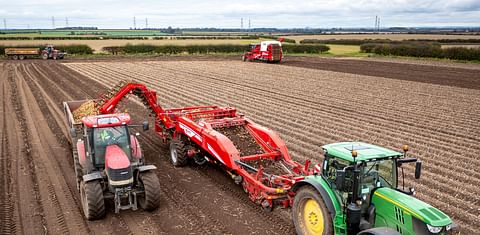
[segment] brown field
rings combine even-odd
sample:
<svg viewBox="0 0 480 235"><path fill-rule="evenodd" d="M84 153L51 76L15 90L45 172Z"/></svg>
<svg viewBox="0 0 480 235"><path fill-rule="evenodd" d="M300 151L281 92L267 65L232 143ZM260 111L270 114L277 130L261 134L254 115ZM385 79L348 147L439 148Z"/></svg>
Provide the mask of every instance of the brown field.
<svg viewBox="0 0 480 235"><path fill-rule="evenodd" d="M288 38L295 39L297 42L304 39L321 39L325 40L332 39L360 39L358 40L367 39L388 39L395 40L418 39L433 39L431 40L440 39L480 39L480 35L447 35L425 34L337 34L333 35L312 35L290 36L285 37Z"/></svg>
<svg viewBox="0 0 480 235"><path fill-rule="evenodd" d="M140 141L147 160L160 168L156 172L161 184L161 207L154 212L124 211L116 215L110 205L105 219L92 222L84 220L81 213L79 197L76 191L70 145L67 139L68 132L63 117L61 101L96 97L121 79L134 79L157 91L160 104L166 107L197 105L231 105L255 121L279 132L296 160L312 159L316 162L322 161L320 145L338 141L366 141L398 150L404 143L411 146L411 154L419 157L423 162L422 178L418 181L406 180L407 186L415 186L421 199L446 212L460 225L462 234L475 234L480 220L480 179L478 154L480 146L480 77L476 70L446 67L369 61L367 66L356 60L344 61L324 59L288 61L283 65L221 61L98 61L73 62L61 64L49 61L0 62L1 103L0 136L2 140L0 166L0 233L42 234L47 233L114 233L125 232L131 234L292 234L294 230L288 210L277 209L269 215L248 200L248 196L225 174L213 166L174 168L169 164L166 146L151 132L141 134ZM122 107L128 109L136 123L147 118L148 111L136 102L126 101ZM389 67L388 73L370 75L382 66ZM335 63L348 63L350 66L334 67ZM326 63L332 64L327 68L321 68ZM444 82L449 76L458 77Z"/></svg>

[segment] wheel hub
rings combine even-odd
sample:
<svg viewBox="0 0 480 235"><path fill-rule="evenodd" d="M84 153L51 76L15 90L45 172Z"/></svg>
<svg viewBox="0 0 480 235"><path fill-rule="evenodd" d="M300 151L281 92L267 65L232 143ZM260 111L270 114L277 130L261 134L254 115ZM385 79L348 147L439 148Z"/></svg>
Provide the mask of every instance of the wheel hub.
<svg viewBox="0 0 480 235"><path fill-rule="evenodd" d="M305 234L323 234L324 230L324 216L320 207L316 200L315 200L311 198L306 200L303 209L303 218L305 228L307 233Z"/></svg>

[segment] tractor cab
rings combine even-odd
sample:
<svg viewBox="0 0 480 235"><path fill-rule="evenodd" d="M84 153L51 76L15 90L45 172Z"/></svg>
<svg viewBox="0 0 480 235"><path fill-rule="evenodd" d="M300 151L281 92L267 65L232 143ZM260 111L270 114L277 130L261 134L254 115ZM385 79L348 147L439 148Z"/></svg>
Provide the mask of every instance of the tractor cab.
<svg viewBox="0 0 480 235"><path fill-rule="evenodd" d="M82 119L85 129L85 133L87 137L88 146L87 149L90 149L92 163L94 168L100 169L104 169L106 159L116 157L117 162L121 159L129 162L137 159L132 159L131 139L136 137L130 136L127 124L130 124L130 116L127 114L106 114L108 115L87 116Z"/></svg>
<svg viewBox="0 0 480 235"><path fill-rule="evenodd" d="M418 159L405 157L409 147L404 145L404 153L365 143L357 142L343 142L323 146L325 157L321 175L335 195L335 200L337 200L345 212L343 219L346 224L347 234L355 234L365 230L380 227L392 228L402 234L438 234L434 231L448 232L452 227L452 221L446 214L424 202L413 197L415 189L404 190L404 175L403 164L416 162L415 171L415 178L419 180L421 171L421 163ZM403 186L399 187L399 176L401 176Z"/></svg>

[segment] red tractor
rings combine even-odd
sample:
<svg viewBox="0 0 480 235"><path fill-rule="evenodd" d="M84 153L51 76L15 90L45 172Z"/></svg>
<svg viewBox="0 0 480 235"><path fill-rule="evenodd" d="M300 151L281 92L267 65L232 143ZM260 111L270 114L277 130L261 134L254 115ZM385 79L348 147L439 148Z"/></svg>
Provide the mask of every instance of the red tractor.
<svg viewBox="0 0 480 235"><path fill-rule="evenodd" d="M279 63L283 60L283 56L282 45L283 39L279 39L278 41L263 41L258 44L250 44L250 51L244 53L242 57L242 61L261 61L266 62Z"/></svg>
<svg viewBox="0 0 480 235"><path fill-rule="evenodd" d="M90 220L102 218L105 214L105 199L114 199L115 213L125 209L137 210L138 206L146 210L152 210L158 207L160 199L160 187L158 178L153 171L157 168L153 165L146 165L139 143L135 135L131 135L129 128L131 119L129 115L125 113L94 115L88 115L81 117L81 122L75 121L79 119L74 117L73 112L86 102L94 101L71 101L64 103L65 113L70 129L77 185L80 192L81 200L85 217ZM148 124L146 121L143 125L143 130L148 130Z"/></svg>

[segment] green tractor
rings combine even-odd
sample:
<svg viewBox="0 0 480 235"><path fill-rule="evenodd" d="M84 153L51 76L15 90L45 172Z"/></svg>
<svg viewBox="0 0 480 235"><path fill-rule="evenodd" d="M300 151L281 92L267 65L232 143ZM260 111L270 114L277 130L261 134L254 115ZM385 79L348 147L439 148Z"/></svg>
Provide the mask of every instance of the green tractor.
<svg viewBox="0 0 480 235"><path fill-rule="evenodd" d="M415 189L404 190L404 181L403 164L416 162L415 173L415 178L419 179L421 171L421 162L416 158L406 158L408 146L404 146L404 154L370 144L355 142L342 142L322 146L325 154L324 162L315 166L314 175L309 176L293 185L292 189L295 193L292 214L297 233L302 235L321 234L402 234L406 235L437 234L449 234L457 227L452 222L451 218L441 211L414 197ZM402 187L399 187L399 173L403 179Z"/></svg>

